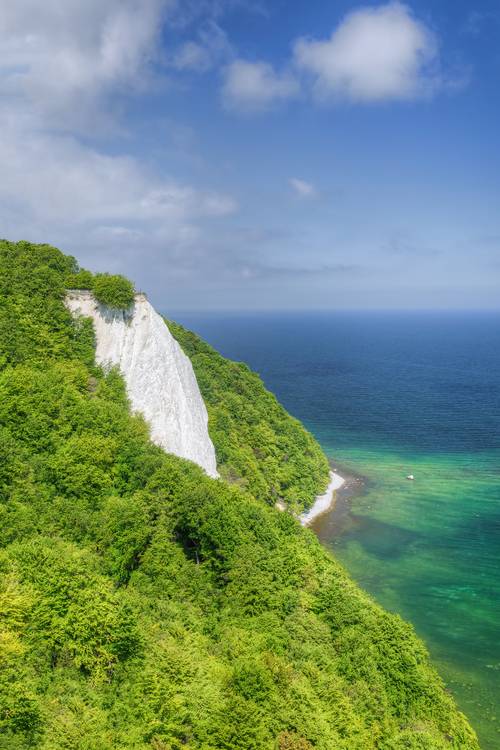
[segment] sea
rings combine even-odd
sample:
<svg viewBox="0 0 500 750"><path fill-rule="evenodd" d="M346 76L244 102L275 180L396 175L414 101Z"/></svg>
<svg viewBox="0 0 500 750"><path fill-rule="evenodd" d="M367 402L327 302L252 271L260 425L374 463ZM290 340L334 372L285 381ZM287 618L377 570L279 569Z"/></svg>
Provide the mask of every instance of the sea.
<svg viewBox="0 0 500 750"><path fill-rule="evenodd" d="M483 750L500 749L500 312L409 312L179 313L166 313L199 334L225 356L246 363L258 373L291 414L299 418L316 437L338 472L348 480L333 510L316 521L313 527L323 544L332 550L354 579L383 606L410 621L427 646L434 663L460 707L475 728Z"/></svg>

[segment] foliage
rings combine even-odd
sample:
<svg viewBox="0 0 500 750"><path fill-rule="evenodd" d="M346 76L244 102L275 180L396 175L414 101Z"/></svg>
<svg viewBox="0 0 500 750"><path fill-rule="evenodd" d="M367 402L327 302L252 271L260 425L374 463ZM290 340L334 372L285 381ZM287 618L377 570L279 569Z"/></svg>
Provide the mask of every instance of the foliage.
<svg viewBox="0 0 500 750"><path fill-rule="evenodd" d="M121 309L126 309L130 307L134 300L134 286L129 280L120 275L113 275L104 273L94 275L92 282L92 289L97 300L102 303L111 307Z"/></svg>
<svg viewBox="0 0 500 750"><path fill-rule="evenodd" d="M89 270L77 268L77 270L66 275L65 282L65 287L69 289L81 289L93 291L96 298L101 303L117 309L127 309L133 304L135 291L134 286L130 281L121 275L113 275L105 273L92 274Z"/></svg>
<svg viewBox="0 0 500 750"><path fill-rule="evenodd" d="M80 269L75 273L68 275L66 279L66 286L70 289L75 289L92 290L94 282L94 278L93 274L89 271L84 269Z"/></svg>
<svg viewBox="0 0 500 750"><path fill-rule="evenodd" d="M380 608L355 586L327 551L287 513L280 513L240 487L208 478L196 465L165 453L151 443L143 420L130 414L122 380L116 371L105 373L93 365L91 330L72 321L63 304L64 280L78 271L75 261L46 246L1 242L0 247L0 345L3 358L0 373L0 749L5 750L345 750L478 749L475 737L428 662L426 651L407 624ZM18 324L31 345L26 345L8 319Z"/></svg>
<svg viewBox="0 0 500 750"><path fill-rule="evenodd" d="M225 359L196 335L174 322L167 321L169 328L191 360L209 415L209 432L216 449L218 468L223 478L246 488L257 498L273 503L282 499L297 510L311 505L316 495L321 494L327 486L329 469L327 461L319 445L297 420L290 416L271 393L266 390L260 378L245 365Z"/></svg>

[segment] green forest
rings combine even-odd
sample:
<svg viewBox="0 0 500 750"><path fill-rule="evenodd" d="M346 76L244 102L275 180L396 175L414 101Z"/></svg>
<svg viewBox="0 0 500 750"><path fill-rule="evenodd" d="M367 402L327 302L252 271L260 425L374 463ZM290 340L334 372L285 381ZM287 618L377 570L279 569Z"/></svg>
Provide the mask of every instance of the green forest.
<svg viewBox="0 0 500 750"><path fill-rule="evenodd" d="M149 440L147 424L130 410L123 381L116 369L105 372L95 365L93 328L89 319L74 320L64 306L65 290L85 278L75 259L50 246L2 241L0 245L0 750L397 750L478 749L477 741L465 718L459 713L410 625L379 607L351 581L339 564L292 515L275 509L275 500L282 497L295 509L326 484L327 464L313 439L280 406L246 367L226 361L193 335L170 322L169 326L193 362L207 406L222 479L212 480L194 464L163 452ZM118 306L129 306L134 287L108 278L94 292Z"/></svg>
<svg viewBox="0 0 500 750"><path fill-rule="evenodd" d="M254 497L272 504L281 499L296 511L308 507L316 496L326 489L330 467L319 445L300 423L289 415L270 392L265 389L260 378L244 364L227 360L196 335L175 322L167 321L170 330L192 362L200 389L209 414L209 431L216 450L218 467L222 477L231 482L236 482L250 491Z"/></svg>

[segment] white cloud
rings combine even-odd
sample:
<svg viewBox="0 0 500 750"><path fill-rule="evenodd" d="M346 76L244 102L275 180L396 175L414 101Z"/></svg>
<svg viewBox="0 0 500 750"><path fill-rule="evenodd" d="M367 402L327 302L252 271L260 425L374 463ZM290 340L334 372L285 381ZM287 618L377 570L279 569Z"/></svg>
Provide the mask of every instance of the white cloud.
<svg viewBox="0 0 500 750"><path fill-rule="evenodd" d="M294 58L297 66L312 75L314 93L319 98L339 97L361 102L372 102L395 99L412 99L432 93L440 83L435 71L438 58L437 40L431 30L415 18L408 7L396 1L377 7L365 7L348 14L327 40L299 39L294 45Z"/></svg>
<svg viewBox="0 0 500 750"><path fill-rule="evenodd" d="M151 75L158 58L158 42L165 12L175 5L172 0L47 0L18 0L14 3L3 3L0 15L0 162L3 168L0 183L0 236L52 242L101 268L127 268L135 273L143 270L142 258L148 253L153 263L152 248L158 257L168 252L170 258L194 252L207 222L236 211L236 202L226 194L194 187L156 171L138 157L106 153L92 142L97 120L107 115L115 97L132 96Z"/></svg>
<svg viewBox="0 0 500 750"><path fill-rule="evenodd" d="M312 183L293 177L295 178L290 178L289 182L296 194L302 198L313 198L317 196L317 191L315 187Z"/></svg>
<svg viewBox="0 0 500 750"><path fill-rule="evenodd" d="M148 67L157 54L157 43L164 15L174 0L73 0L45 0L42 4L37 0L17 0L10 3L3 3L0 18L0 93L14 97L24 96L44 118L51 118L51 124L75 125L87 116L91 118L103 97L142 85Z"/></svg>
<svg viewBox="0 0 500 750"><path fill-rule="evenodd" d="M77 256L83 265L96 270L127 273L141 287L156 294L161 303L174 292L182 299L178 281L208 274L220 253L218 246L208 247L209 239L218 231L213 223L237 210L236 202L227 194L204 190L156 175L135 158L103 154L66 135L26 132L17 128L0 130L0 162L2 166L0 185L0 236L54 244Z"/></svg>
<svg viewBox="0 0 500 750"><path fill-rule="evenodd" d="M2 166L2 179L0 183L0 202L15 208L29 221L60 222L77 225L86 222L149 222L188 223L198 218L223 216L234 211L236 207L231 197L208 191L200 191L172 180L158 177L132 157L107 155L81 144L73 137L50 134L26 132L15 121L3 128L0 137L0 162Z"/></svg>
<svg viewBox="0 0 500 750"><path fill-rule="evenodd" d="M237 59L225 68L224 72L223 101L228 108L246 112L252 112L265 110L277 103L297 96L299 92L299 84L290 72L277 73L270 64L258 61L252 62L241 59Z"/></svg>

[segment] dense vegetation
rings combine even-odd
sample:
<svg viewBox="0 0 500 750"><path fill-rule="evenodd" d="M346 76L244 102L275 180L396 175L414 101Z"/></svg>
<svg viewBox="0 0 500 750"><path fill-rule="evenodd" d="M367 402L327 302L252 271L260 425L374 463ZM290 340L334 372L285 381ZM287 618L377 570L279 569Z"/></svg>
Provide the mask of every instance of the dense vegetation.
<svg viewBox="0 0 500 750"><path fill-rule="evenodd" d="M474 736L428 663L425 650L408 625L377 606L355 586L313 536L286 513L280 513L237 486L210 479L195 464L167 455L151 443L143 420L130 415L122 380L115 370L105 374L93 364L93 330L88 321L73 322L63 303L65 283L79 270L75 261L49 246L1 242L0 249L0 744L1 750L370 750L478 749Z"/></svg>
<svg viewBox="0 0 500 750"><path fill-rule="evenodd" d="M196 335L173 321L167 321L169 328L191 360L209 415L209 432L216 449L218 467L222 477L246 488L257 498L272 503L282 499L293 507L300 509L311 504L314 497L324 491L328 483L328 463L319 445L297 420L291 418L274 396L265 389L260 378L244 364L228 361Z"/></svg>
<svg viewBox="0 0 500 750"><path fill-rule="evenodd" d="M68 288L83 289L87 289L92 290L96 299L103 304L119 309L127 309L133 304L135 291L134 286L129 280L121 275L116 274L100 273L94 275L86 270L82 269L77 272L69 274L66 281Z"/></svg>

